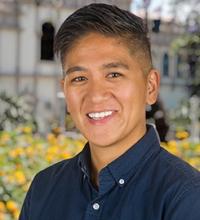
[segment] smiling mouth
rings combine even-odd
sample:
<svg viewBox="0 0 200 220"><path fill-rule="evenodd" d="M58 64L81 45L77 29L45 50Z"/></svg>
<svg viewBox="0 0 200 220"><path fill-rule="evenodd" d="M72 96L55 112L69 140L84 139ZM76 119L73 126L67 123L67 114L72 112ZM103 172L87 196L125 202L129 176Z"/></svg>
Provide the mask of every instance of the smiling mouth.
<svg viewBox="0 0 200 220"><path fill-rule="evenodd" d="M92 112L87 114L87 115L90 119L97 120L101 120L112 115L114 111L103 111L101 112Z"/></svg>

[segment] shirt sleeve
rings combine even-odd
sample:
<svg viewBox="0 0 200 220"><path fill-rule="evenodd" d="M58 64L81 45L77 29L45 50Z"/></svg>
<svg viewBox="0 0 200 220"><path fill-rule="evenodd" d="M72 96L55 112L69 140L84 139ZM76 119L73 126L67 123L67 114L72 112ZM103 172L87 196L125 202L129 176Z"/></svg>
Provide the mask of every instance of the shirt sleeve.
<svg viewBox="0 0 200 220"><path fill-rule="evenodd" d="M164 220L200 220L200 186L196 187L194 189L185 191L182 195L172 201L168 210L166 213Z"/></svg>

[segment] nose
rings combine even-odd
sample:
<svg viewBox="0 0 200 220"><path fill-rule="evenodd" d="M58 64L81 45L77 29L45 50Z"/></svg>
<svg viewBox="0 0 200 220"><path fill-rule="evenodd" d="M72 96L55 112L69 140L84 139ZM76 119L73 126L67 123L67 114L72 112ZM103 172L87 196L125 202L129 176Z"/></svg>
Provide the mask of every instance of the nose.
<svg viewBox="0 0 200 220"><path fill-rule="evenodd" d="M109 99L110 95L110 92L108 87L105 82L101 82L101 81L96 80L91 82L88 88L88 91L87 96L90 101L94 104L102 103L103 102Z"/></svg>

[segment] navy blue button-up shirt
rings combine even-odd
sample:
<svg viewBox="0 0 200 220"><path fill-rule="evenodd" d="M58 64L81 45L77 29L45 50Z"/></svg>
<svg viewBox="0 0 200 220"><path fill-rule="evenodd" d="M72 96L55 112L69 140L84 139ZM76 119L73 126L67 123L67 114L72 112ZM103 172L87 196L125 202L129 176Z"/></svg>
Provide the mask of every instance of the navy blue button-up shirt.
<svg viewBox="0 0 200 220"><path fill-rule="evenodd" d="M81 153L74 158L60 162L40 172L34 179L24 202L19 220L200 220L200 176L199 172L181 160L172 155L160 147L159 141L156 133L153 127L149 127L146 135L125 153L101 170L99 174L99 187L98 192L92 185L90 179L90 153L88 143Z"/></svg>

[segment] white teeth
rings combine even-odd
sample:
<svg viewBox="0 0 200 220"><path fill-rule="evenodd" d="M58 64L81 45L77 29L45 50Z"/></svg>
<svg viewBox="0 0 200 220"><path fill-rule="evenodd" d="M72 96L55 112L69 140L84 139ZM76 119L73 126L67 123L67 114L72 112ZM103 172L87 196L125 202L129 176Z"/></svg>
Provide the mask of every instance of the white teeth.
<svg viewBox="0 0 200 220"><path fill-rule="evenodd" d="M99 112L89 113L88 116L93 119L96 120L98 120L108 116L112 114L112 111L107 111L103 112Z"/></svg>

